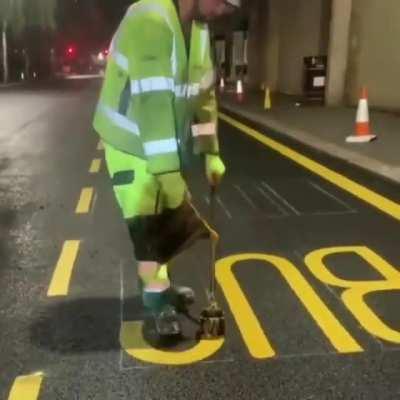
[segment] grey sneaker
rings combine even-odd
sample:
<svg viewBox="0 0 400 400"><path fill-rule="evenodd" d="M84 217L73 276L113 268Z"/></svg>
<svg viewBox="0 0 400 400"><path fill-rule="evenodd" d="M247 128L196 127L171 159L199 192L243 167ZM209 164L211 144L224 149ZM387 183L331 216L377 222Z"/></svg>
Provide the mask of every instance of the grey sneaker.
<svg viewBox="0 0 400 400"><path fill-rule="evenodd" d="M165 305L160 312L154 315L156 329L159 336L176 336L181 334L181 329L176 309L171 305Z"/></svg>

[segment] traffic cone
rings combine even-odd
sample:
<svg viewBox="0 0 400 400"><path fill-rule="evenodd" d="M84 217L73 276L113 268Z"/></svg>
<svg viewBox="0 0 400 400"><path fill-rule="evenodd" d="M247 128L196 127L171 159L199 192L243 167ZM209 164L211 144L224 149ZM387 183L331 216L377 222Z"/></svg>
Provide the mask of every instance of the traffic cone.
<svg viewBox="0 0 400 400"><path fill-rule="evenodd" d="M367 89L364 87L362 90L361 96L359 100L358 108L357 112L356 121L355 134L350 136L346 138L346 142L351 143L366 143L371 141L377 138L377 136L372 134L370 128L369 117L368 98Z"/></svg>
<svg viewBox="0 0 400 400"><path fill-rule="evenodd" d="M272 108L272 104L271 100L270 89L268 86L265 90L264 107L265 110L268 110Z"/></svg>
<svg viewBox="0 0 400 400"><path fill-rule="evenodd" d="M220 92L223 92L225 88L225 82L223 77L220 78L220 82L219 86Z"/></svg>
<svg viewBox="0 0 400 400"><path fill-rule="evenodd" d="M237 82L236 89L236 93L238 102L242 102L244 99L243 84L241 79L240 78Z"/></svg>

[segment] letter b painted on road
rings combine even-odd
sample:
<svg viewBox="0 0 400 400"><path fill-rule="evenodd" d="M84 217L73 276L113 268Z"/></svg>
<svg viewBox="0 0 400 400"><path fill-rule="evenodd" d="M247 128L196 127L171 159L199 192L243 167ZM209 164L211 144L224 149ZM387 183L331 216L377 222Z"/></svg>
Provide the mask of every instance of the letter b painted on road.
<svg viewBox="0 0 400 400"><path fill-rule="evenodd" d="M400 290L400 272L377 254L368 248L363 246L350 246L346 247L338 247L326 248L314 251L308 254L305 258L305 262L313 274L321 281L329 285L345 288L341 296L343 302L363 327L367 331L372 335L390 342L400 344L400 332L387 326L367 304L365 300L365 296L372 293L389 291ZM385 278L380 280L360 281L346 280L338 277L331 272L324 263L324 260L327 256L335 254L358 254L363 259Z"/></svg>

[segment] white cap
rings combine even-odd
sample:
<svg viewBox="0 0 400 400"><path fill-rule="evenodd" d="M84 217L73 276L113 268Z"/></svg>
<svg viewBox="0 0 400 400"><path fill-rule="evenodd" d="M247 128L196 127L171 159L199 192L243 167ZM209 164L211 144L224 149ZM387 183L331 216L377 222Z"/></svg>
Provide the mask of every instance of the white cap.
<svg viewBox="0 0 400 400"><path fill-rule="evenodd" d="M240 7L241 5L241 0L224 0L228 3L236 7Z"/></svg>

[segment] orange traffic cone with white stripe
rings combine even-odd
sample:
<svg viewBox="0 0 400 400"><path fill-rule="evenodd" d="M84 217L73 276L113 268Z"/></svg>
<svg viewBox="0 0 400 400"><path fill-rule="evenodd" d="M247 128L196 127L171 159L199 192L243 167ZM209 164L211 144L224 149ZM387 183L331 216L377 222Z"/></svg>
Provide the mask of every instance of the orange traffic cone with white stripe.
<svg viewBox="0 0 400 400"><path fill-rule="evenodd" d="M376 139L378 136L371 134L369 119L368 96L365 86L362 90L361 96L359 102L357 113L356 120L355 134L350 136L346 138L346 142L351 143L365 143L370 142Z"/></svg>
<svg viewBox="0 0 400 400"><path fill-rule="evenodd" d="M243 102L244 98L243 84L241 79L240 78L237 82L236 89L236 93L238 102Z"/></svg>

